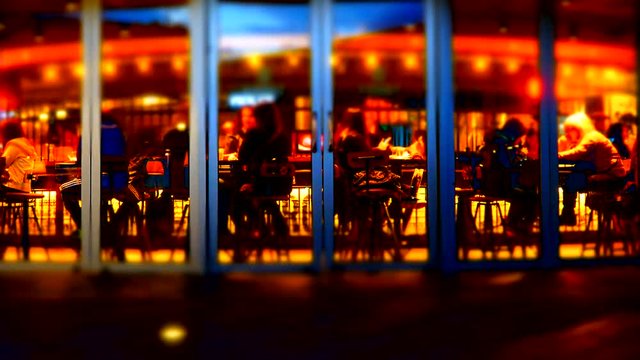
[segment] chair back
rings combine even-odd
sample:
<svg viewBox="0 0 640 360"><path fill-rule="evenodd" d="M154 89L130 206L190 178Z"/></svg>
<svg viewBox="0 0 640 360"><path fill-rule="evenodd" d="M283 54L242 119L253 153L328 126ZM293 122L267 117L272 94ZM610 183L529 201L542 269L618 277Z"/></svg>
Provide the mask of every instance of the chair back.
<svg viewBox="0 0 640 360"><path fill-rule="evenodd" d="M374 149L374 150L362 152L352 152L347 155L347 162L349 167L354 170L361 170L369 168L370 169L386 166L388 164L389 160L388 154L380 150Z"/></svg>
<svg viewBox="0 0 640 360"><path fill-rule="evenodd" d="M276 197L288 197L292 190L295 168L293 164L285 161L265 161L260 166L260 170L258 178L256 179L254 191L257 196Z"/></svg>

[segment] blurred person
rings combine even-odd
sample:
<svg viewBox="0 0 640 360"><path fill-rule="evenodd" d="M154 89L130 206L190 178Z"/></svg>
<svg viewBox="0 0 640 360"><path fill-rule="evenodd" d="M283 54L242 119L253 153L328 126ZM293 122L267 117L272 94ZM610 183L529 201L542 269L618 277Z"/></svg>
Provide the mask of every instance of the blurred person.
<svg viewBox="0 0 640 360"><path fill-rule="evenodd" d="M5 160L5 169L2 175L2 185L0 185L0 192L31 192L31 178L30 176L33 172L37 155L34 147L30 140L25 137L21 124L19 120L8 120L2 126L1 133L3 144L3 151L2 156Z"/></svg>
<svg viewBox="0 0 640 360"><path fill-rule="evenodd" d="M616 148L622 159L629 159L631 156L631 151L627 144L630 134L630 130L627 124L622 122L618 122L611 125L607 131L606 135L613 145Z"/></svg>
<svg viewBox="0 0 640 360"><path fill-rule="evenodd" d="M539 179L539 162L532 160L527 162L526 152L523 148L524 141L526 136L533 138L537 136L534 131L531 135L519 118L512 117L508 119L501 128L487 135L484 146L480 149L481 165L480 189L483 195L507 198L510 203L506 226L508 235L523 234L529 233L537 214L537 194Z"/></svg>
<svg viewBox="0 0 640 360"><path fill-rule="evenodd" d="M255 222L259 215L252 201L253 197L260 195L272 184L268 184L269 179L263 179L260 173L262 164L266 162L286 163L291 152L291 143L284 129L279 109L272 103L264 103L256 106L253 110L253 116L255 120L255 126L247 131L238 151L238 162L233 169L232 179L221 183L220 202L218 217L222 236L228 236L227 222L228 210L231 209L231 217L237 229L248 230L247 225L243 226L244 214L248 217L249 227ZM272 213L274 227L278 235L285 235L288 231L285 219L279 210Z"/></svg>
<svg viewBox="0 0 640 360"><path fill-rule="evenodd" d="M574 211L578 192L587 190L589 186L599 185L611 188L617 186L618 183L623 183L626 172L619 153L610 141L601 133L595 129L589 117L583 113L575 113L568 117L563 125L567 138L576 140L578 144L573 148L559 152L558 156L560 161L567 161L576 162L577 171L573 171L561 185L563 189L563 207L560 217L560 225L576 225L576 216Z"/></svg>

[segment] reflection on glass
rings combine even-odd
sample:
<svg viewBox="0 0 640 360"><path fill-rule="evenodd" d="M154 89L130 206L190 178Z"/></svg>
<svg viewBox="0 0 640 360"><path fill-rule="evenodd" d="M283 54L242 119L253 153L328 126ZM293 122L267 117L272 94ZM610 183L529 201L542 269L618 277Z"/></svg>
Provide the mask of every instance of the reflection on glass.
<svg viewBox="0 0 640 360"><path fill-rule="evenodd" d="M103 16L102 80L101 153L101 257L103 261L131 262L182 263L188 260L189 198L188 179L189 117L188 68L189 33L187 29L188 13L186 7L140 8L133 9L121 8L122 2L112 5L107 0Z"/></svg>
<svg viewBox="0 0 640 360"><path fill-rule="evenodd" d="M610 4L582 0L557 4L557 36L555 44L556 67L556 93L558 104L559 195L560 255L564 259L629 256L637 253L636 184L637 89L636 82L636 22L635 1L623 0ZM617 11L605 11L614 5Z"/></svg>
<svg viewBox="0 0 640 360"><path fill-rule="evenodd" d="M312 245L311 120L309 34L310 11L308 1L280 3L222 2L219 7L219 18L221 26L220 53L220 74L219 135L217 150L219 158L218 259L221 264L236 263L309 263L313 260Z"/></svg>
<svg viewBox="0 0 640 360"><path fill-rule="evenodd" d="M538 111L541 86L538 74L537 13L536 2L529 1L516 3L502 2L499 13L490 5L478 1L454 0L453 5L453 36L455 87L454 145L456 154L455 183L457 255L459 260L511 260L534 259L540 255L540 196Z"/></svg>
<svg viewBox="0 0 640 360"><path fill-rule="evenodd" d="M334 260L338 262L424 262L428 259L426 211L426 160L425 63L425 44L422 3L418 1L380 2L348 2L336 2L333 7L334 25L333 54L331 58L334 83L334 148L335 170L334 203L335 207L334 228L335 249Z"/></svg>
<svg viewBox="0 0 640 360"><path fill-rule="evenodd" d="M0 173L7 169L0 194L0 258L4 261L28 260L32 261L71 262L79 260L80 241L76 223L63 204L61 185L78 177L80 173L77 151L77 145L80 132L80 93L81 67L80 25L77 6L69 9L62 4L47 4L27 0L19 5L4 4L0 19L0 128L0 153L4 159L0 159ZM23 215L26 211L28 219L25 223Z"/></svg>

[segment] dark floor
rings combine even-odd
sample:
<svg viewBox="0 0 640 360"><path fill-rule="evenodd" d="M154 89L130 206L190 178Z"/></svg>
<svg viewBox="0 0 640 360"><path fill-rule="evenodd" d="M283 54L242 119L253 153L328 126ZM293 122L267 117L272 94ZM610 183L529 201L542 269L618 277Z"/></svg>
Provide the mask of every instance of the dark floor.
<svg viewBox="0 0 640 360"><path fill-rule="evenodd" d="M92 275L68 273L0 273L0 359L29 358L85 358L96 359L149 358L293 358L297 359L370 358L437 358L441 359L468 358L534 359L543 358L582 359L640 359L640 266L594 269L578 269L550 272L470 272L449 276L433 273L410 272L299 274L237 274L214 277L200 277L177 275ZM176 324L185 328L187 333L183 343L168 345L161 341L159 330L168 324Z"/></svg>

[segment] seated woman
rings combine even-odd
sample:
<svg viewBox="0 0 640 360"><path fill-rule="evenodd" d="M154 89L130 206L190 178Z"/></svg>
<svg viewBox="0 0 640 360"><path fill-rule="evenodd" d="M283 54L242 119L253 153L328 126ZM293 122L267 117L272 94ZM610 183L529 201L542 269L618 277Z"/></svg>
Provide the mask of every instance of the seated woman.
<svg viewBox="0 0 640 360"><path fill-rule="evenodd" d="M2 177L2 185L0 185L0 193L13 192L31 192L31 175L35 166L36 153L35 149L30 140L25 137L21 124L18 120L10 120L3 125L1 134L4 145L2 156L5 160L5 168Z"/></svg>
<svg viewBox="0 0 640 360"><path fill-rule="evenodd" d="M255 127L248 131L238 151L238 163L234 168L231 181L221 183L219 221L222 236L228 235L226 224L228 214L225 208L231 208L231 218L237 229L256 231L253 227L259 218L259 207L266 204L254 204L254 198L261 196L269 196L268 192L271 188L270 180L261 176L261 167L263 163L268 162L286 163L291 150L289 138L284 131L279 110L273 103L265 103L256 106L253 111L256 123ZM289 232L285 219L273 201L272 206L272 220L277 236L284 236Z"/></svg>
<svg viewBox="0 0 640 360"><path fill-rule="evenodd" d="M562 185L563 189L563 207L560 217L560 225L576 225L576 216L574 212L577 196L577 192L587 190L588 186L601 185L612 188L619 183L623 186L626 173L619 152L606 137L595 129L589 117L583 113L576 113L566 119L563 125L566 137L578 143L572 148L558 153L559 160L565 160L582 163L586 167L592 169L593 174L586 175L578 173L571 174Z"/></svg>

